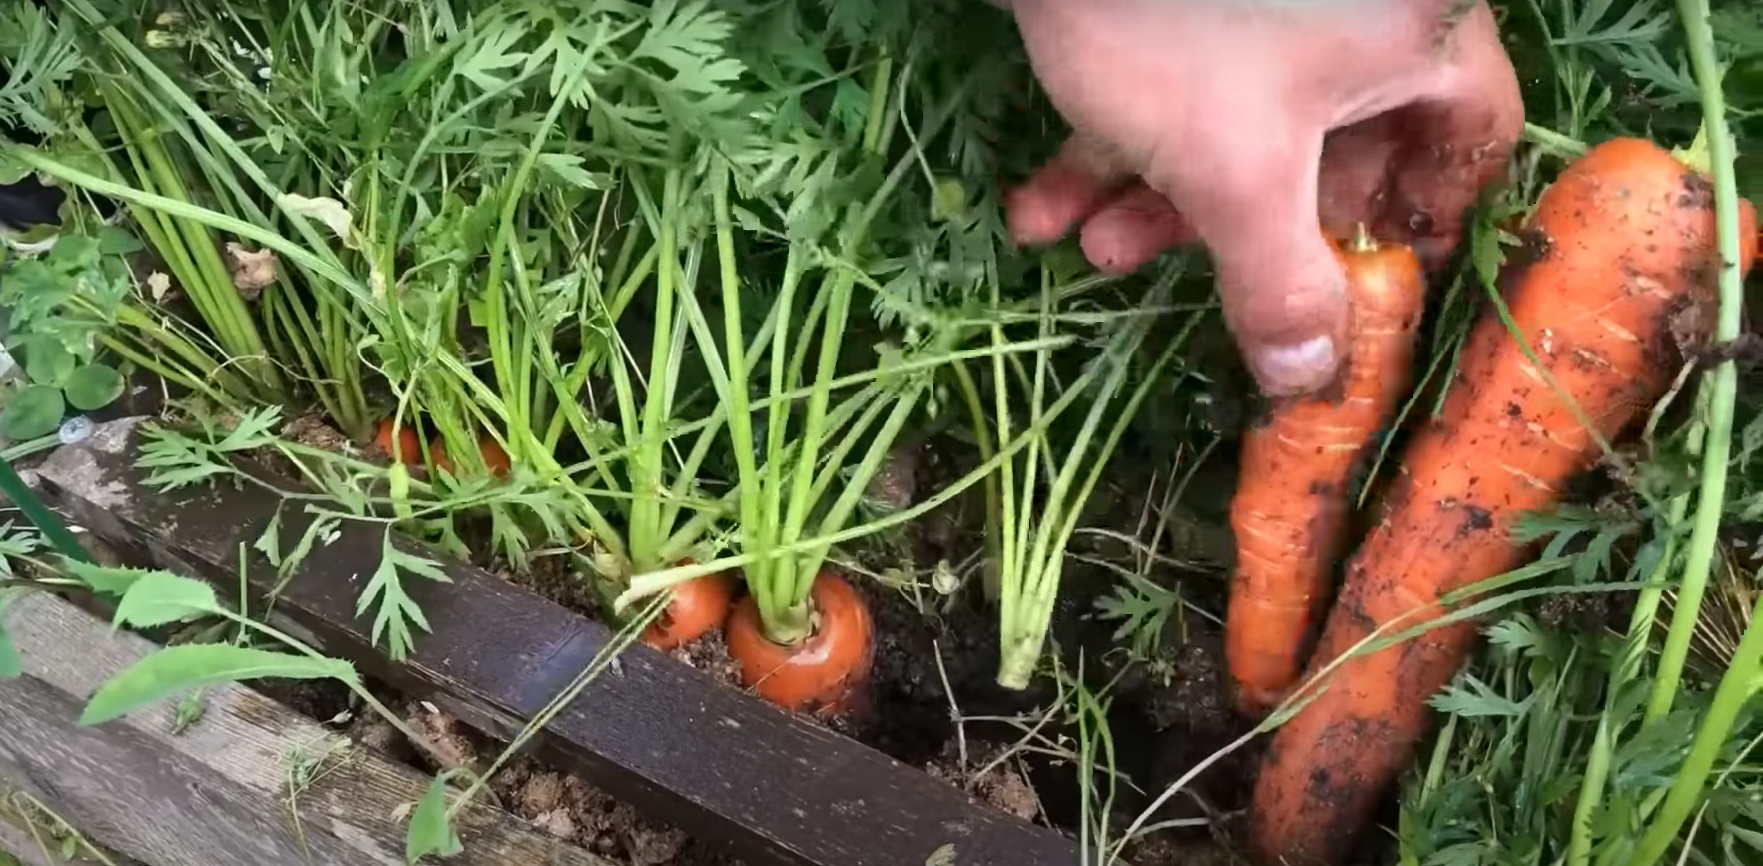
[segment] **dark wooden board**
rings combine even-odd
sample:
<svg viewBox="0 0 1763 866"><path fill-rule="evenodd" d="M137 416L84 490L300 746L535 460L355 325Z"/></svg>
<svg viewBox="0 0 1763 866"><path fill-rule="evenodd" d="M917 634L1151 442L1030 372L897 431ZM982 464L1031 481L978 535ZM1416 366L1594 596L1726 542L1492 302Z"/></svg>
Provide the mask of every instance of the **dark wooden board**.
<svg viewBox="0 0 1763 866"><path fill-rule="evenodd" d="M928 861L967 866L1061 866L1079 861L1073 840L971 801L961 792L864 745L765 703L641 644L625 651L616 670L599 677L548 726L541 742L575 771L633 805L757 866L918 866ZM468 723L502 736L537 712L583 670L611 637L607 628L483 571L452 561L424 546L401 538L400 547L443 562L450 584L408 578L403 584L433 627L404 663L393 663L370 643L370 621L354 615L359 595L381 558L382 530L345 524L336 540L308 556L281 593L276 609L332 653L352 659L365 672L458 713ZM240 558L277 513L280 497L255 486L224 484L160 494L146 487L134 460L136 432L125 419L101 425L92 438L52 454L35 472L38 487L53 506L114 546L143 548L159 563L203 577L224 592L237 589ZM284 545L299 537L310 519L297 505L280 510ZM247 570L254 592L274 583L274 568L252 549Z"/></svg>
<svg viewBox="0 0 1763 866"><path fill-rule="evenodd" d="M53 595L33 594L7 604L0 616L23 661L22 677L0 681L0 792L28 793L97 845L148 866L266 863L317 866L399 866L404 862L405 824L402 816L428 788L430 777L363 747L251 689L231 684L211 686L201 696L202 715L180 731L174 728L175 707L168 701L150 705L104 725L82 727L76 720L89 697L102 684L159 647ZM607 861L551 837L527 822L479 800L460 811L458 827L466 850L447 862L456 866L613 866ZM0 832L0 848L25 857L16 834ZM297 760L314 767L296 787L294 765Z"/></svg>

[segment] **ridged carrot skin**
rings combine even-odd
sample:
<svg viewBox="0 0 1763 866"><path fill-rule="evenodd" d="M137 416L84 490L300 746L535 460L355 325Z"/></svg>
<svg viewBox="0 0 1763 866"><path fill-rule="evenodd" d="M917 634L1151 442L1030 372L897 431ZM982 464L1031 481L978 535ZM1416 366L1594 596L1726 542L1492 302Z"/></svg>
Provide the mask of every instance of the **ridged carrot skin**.
<svg viewBox="0 0 1763 866"><path fill-rule="evenodd" d="M1334 565L1343 551L1354 481L1410 383L1415 336L1424 308L1425 284L1421 265L1412 250L1402 245L1378 245L1363 238L1349 243L1341 254L1353 310L1350 352L1340 382L1323 393L1279 401L1244 436L1237 491L1230 507L1236 554L1225 632L1226 657L1241 711L1259 717L1279 702L1298 679L1330 591Z"/></svg>
<svg viewBox="0 0 1763 866"><path fill-rule="evenodd" d="M1619 139L1600 145L1570 166L1543 195L1529 225L1542 246L1537 261L1506 274L1509 312L1543 367L1607 440L1615 436L1662 396L1683 360L1673 332L1686 324L1714 320L1718 266L1712 186L1668 152L1645 140ZM1347 579L1310 664L1313 674L1385 624L1401 618L1392 633L1437 617L1445 594L1513 569L1526 554L1507 534L1517 517L1555 503L1564 485L1599 456L1599 445L1522 351L1493 309L1477 323L1461 355L1460 375L1441 413L1410 445L1379 522L1348 566ZM1249 837L1263 861L1293 865L1338 863L1413 755L1428 720L1426 701L1456 673L1475 644L1476 626L1467 623L1433 630L1418 638L1344 663L1331 674L1325 691L1276 732L1253 794ZM1744 232L1756 232L1755 211L1743 204Z"/></svg>

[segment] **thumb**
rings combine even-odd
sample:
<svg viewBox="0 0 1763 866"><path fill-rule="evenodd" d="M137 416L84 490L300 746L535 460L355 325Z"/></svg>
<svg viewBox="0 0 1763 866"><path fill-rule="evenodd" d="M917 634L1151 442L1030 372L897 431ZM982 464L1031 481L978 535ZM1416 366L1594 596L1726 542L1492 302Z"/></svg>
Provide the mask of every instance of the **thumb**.
<svg viewBox="0 0 1763 866"><path fill-rule="evenodd" d="M1263 138L1250 144L1235 136L1220 136L1216 146L1179 154L1179 164L1154 166L1146 181L1165 194L1188 219L1213 256L1225 318L1246 361L1264 395L1283 396L1312 392L1330 384L1347 352L1349 308L1345 274L1335 250L1323 234L1318 217L1318 171L1323 136L1319 130L1313 135Z"/></svg>

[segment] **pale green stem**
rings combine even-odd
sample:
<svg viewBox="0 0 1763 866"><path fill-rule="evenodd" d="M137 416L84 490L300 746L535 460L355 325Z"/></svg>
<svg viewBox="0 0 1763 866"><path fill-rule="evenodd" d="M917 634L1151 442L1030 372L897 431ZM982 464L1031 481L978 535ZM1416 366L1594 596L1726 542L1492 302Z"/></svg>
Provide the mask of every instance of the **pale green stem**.
<svg viewBox="0 0 1763 866"><path fill-rule="evenodd" d="M1718 530L1724 509L1737 383L1737 366L1730 359L1716 367L1712 374L1696 513L1687 550L1683 576L1670 628L1661 652L1654 689L1646 711L1649 722L1665 716L1677 692L1716 551ZM1696 74L1704 113L1704 126L1714 188L1718 243L1720 307L1713 344L1726 345L1738 337L1741 329L1743 296L1737 195L1734 177L1735 156L1725 114L1725 105L1708 21L1707 0L1679 0L1678 8L1686 30L1691 64Z"/></svg>
<svg viewBox="0 0 1763 866"><path fill-rule="evenodd" d="M1708 0L1678 0L1678 10L1685 30L1687 52L1698 83L1714 188L1720 267L1720 307L1715 336L1715 345L1724 345L1739 337L1742 324L1743 281L1739 227L1734 148L1727 121ZM1763 629L1755 618L1749 623L1672 786L1629 862L1630 866L1654 866L1678 840L1682 827L1703 799L1710 774L1738 716L1758 688L1758 670L1763 661ZM1712 566L1725 499L1737 378L1736 364L1728 359L1715 368L1697 510L1689 545L1685 575L1659 668L1660 681L1678 681L1687 655L1689 630L1693 629Z"/></svg>

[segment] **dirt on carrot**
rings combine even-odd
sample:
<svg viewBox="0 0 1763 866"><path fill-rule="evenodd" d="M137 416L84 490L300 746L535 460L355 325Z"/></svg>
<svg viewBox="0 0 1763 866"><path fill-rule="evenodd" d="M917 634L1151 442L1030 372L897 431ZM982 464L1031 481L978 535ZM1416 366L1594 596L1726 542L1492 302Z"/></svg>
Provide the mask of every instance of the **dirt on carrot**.
<svg viewBox="0 0 1763 866"><path fill-rule="evenodd" d="M1334 566L1346 540L1347 519L1360 470L1410 383L1415 336L1424 309L1425 283L1419 260L1406 245L1377 245L1363 234L1339 252L1353 309L1351 350L1340 382L1321 393L1278 402L1244 435L1237 491L1230 508L1237 553L1227 616L1226 653L1241 710L1252 717L1266 714L1298 680L1330 590Z"/></svg>
<svg viewBox="0 0 1763 866"><path fill-rule="evenodd" d="M1516 518L1555 503L1567 483L1592 465L1602 450L1561 393L1569 396L1605 441L1620 433L1660 397L1682 364L1670 324L1685 307L1716 304L1715 218L1709 182L1652 142L1621 138L1598 146L1566 169L1540 199L1529 225L1548 239L1547 251L1511 280L1505 302L1526 346L1518 345L1494 310L1485 311L1462 350L1459 377L1440 414L1410 442L1380 521L1348 565L1346 582L1311 662L1312 674L1385 625L1400 630L1440 616L1443 595L1512 569L1526 554L1506 533ZM1426 701L1456 673L1476 641L1476 623L1440 627L1399 645L1346 661L1327 678L1328 688L1277 731L1254 790L1248 838L1257 856L1271 863L1339 863L1396 776L1409 764L1428 718ZM1755 212L1745 204L1743 231L1756 232Z"/></svg>

